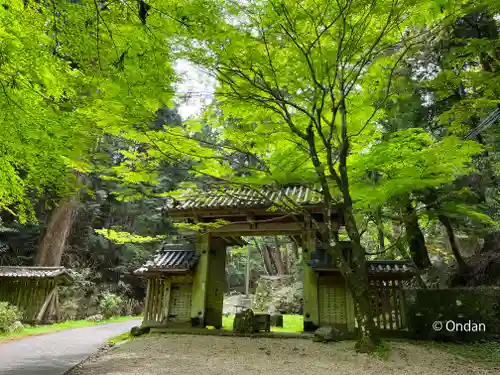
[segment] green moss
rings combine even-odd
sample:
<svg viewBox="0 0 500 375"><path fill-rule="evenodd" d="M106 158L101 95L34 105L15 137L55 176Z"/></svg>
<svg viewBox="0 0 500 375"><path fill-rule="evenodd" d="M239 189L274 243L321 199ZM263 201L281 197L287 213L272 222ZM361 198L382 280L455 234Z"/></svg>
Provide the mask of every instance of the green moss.
<svg viewBox="0 0 500 375"><path fill-rule="evenodd" d="M372 353L374 357L384 361L388 359L391 352L391 347L389 342L385 341L380 341L380 342L376 347L373 353Z"/></svg>
<svg viewBox="0 0 500 375"><path fill-rule="evenodd" d="M131 332L128 332L121 334L112 338L107 341L115 346L117 343L133 339L134 337L129 333Z"/></svg>

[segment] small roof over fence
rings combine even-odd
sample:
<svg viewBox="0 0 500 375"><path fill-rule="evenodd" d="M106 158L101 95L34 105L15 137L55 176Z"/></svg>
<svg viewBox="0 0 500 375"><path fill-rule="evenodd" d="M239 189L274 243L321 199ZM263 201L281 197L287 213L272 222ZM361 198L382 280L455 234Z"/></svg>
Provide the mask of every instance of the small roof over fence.
<svg viewBox="0 0 500 375"><path fill-rule="evenodd" d="M370 278L393 279L409 279L416 275L417 271L414 265L410 261L400 260L376 260L372 261L367 261L366 263L368 275ZM332 264L319 263L313 261L308 263L314 270L321 272L340 272L340 270Z"/></svg>
<svg viewBox="0 0 500 375"><path fill-rule="evenodd" d="M73 283L73 277L66 268L62 267L37 267L15 266L2 266L0 269L0 278L12 278L27 279L25 278L34 279L57 279L62 281L66 283Z"/></svg>
<svg viewBox="0 0 500 375"><path fill-rule="evenodd" d="M199 256L194 249L193 245L188 243L164 243L161 248L154 253L153 257L149 260L140 268L134 271L134 274L139 275L146 275L166 273L178 273L187 272L193 269L196 265L199 259Z"/></svg>
<svg viewBox="0 0 500 375"><path fill-rule="evenodd" d="M306 186L297 186L284 188L279 190L269 187L254 188L242 187L237 188L220 186L209 190L186 190L184 194L177 199L167 199L164 209L172 215L184 213L192 211L200 211L240 209L255 209L260 208L267 209L274 205L286 205L295 204L301 206L319 205L322 201L322 197L320 193L314 189Z"/></svg>
<svg viewBox="0 0 500 375"><path fill-rule="evenodd" d="M376 260L372 261L367 261L367 265L369 274L378 275L390 274L394 274L415 275L416 270L412 263L409 261L400 260L402 261L392 260Z"/></svg>

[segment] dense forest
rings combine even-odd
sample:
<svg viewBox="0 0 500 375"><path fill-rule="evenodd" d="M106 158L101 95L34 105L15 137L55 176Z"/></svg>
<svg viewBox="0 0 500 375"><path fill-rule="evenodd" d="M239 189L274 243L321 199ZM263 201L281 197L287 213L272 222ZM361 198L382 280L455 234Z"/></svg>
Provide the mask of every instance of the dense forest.
<svg viewBox="0 0 500 375"><path fill-rule="evenodd" d="M342 207L346 227L340 232L327 225L320 238L337 258L339 239L352 241L353 265L340 259L341 270L355 296L358 325L365 327L360 342L368 343L374 336L369 312L364 265L367 259L410 259L420 271L420 287L500 285L500 215L498 143L500 110L500 4L494 1L426 0L342 0L333 2L313 0L184 0L176 2L161 0L4 0L0 14L0 265L66 266L77 271L77 286L67 292L64 308L68 317L81 317L92 312L103 293L112 292L127 298L129 309L139 311L145 285L130 275L164 240L179 232L179 227L162 210L166 199L175 199L183 190L218 185L280 188L299 184L311 186L321 195L326 218L337 205ZM249 240L257 274L287 274L299 258L299 246L284 238ZM236 249L228 261L228 283L243 284L245 251ZM187 81L175 68L181 62L210 82L192 81L188 93L178 89ZM197 113L181 117L180 108L194 101Z"/></svg>

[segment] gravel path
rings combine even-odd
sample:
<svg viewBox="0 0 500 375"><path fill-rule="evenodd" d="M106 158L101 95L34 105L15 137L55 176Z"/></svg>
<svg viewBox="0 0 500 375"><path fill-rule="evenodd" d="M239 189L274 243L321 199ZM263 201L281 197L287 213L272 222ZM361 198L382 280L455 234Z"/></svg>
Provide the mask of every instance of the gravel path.
<svg viewBox="0 0 500 375"><path fill-rule="evenodd" d="M71 329L39 336L29 337L14 342L0 343L0 374L5 375L62 375L73 366L80 362L96 351L110 338L118 335L129 330L134 326L140 324L140 320L135 320L119 323L114 323Z"/></svg>
<svg viewBox="0 0 500 375"><path fill-rule="evenodd" d="M402 342L392 343L391 357L385 362L368 356L354 353L352 342L332 344L323 344L301 339L276 339L181 335L165 335L134 339L110 350L93 359L71 372L71 375L187 375L192 374L215 375L315 375L319 374L350 375L442 375L446 374L465 375L492 374L493 372L479 368L472 364L461 361L445 353Z"/></svg>

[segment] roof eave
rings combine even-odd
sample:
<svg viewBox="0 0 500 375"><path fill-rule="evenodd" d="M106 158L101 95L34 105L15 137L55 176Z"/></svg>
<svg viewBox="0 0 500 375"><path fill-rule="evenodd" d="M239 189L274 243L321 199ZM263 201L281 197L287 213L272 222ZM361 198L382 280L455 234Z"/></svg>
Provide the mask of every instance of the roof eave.
<svg viewBox="0 0 500 375"><path fill-rule="evenodd" d="M265 210L270 209L273 205L258 205L254 206L243 207L239 206L228 207L200 208L188 208L170 209L166 208L162 211L170 217L183 217L183 218L199 216L205 214L213 214L214 216L219 213L223 213L227 211L231 211L231 216L236 216L239 214L243 215L247 212L251 212L257 210ZM319 203L315 204L299 205L300 209L315 210L323 209L323 205ZM279 210L275 211L269 211L269 214L277 214L289 213L284 210L282 211Z"/></svg>
<svg viewBox="0 0 500 375"><path fill-rule="evenodd" d="M156 276L159 274L184 274L192 272L192 268L151 268L144 271L139 271L141 272L134 271L134 275L138 277L141 277Z"/></svg>

